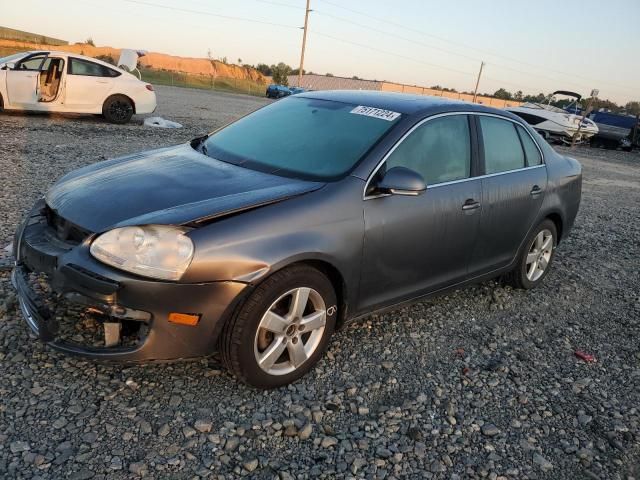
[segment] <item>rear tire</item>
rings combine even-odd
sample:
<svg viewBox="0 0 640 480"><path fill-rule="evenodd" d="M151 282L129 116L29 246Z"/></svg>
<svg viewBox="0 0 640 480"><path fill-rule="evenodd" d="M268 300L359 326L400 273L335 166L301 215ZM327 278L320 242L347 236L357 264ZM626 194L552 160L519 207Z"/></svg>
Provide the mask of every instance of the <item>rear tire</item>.
<svg viewBox="0 0 640 480"><path fill-rule="evenodd" d="M557 244L557 230L553 221L548 218L539 224L529 235L519 256L516 268L511 272L505 276L506 282L515 288L522 289L531 289L536 287L541 283L548 273L554 258Z"/></svg>
<svg viewBox="0 0 640 480"><path fill-rule="evenodd" d="M113 95L105 100L102 110L102 114L107 121L116 124L125 124L130 121L134 113L134 107L132 101L127 97L123 95Z"/></svg>
<svg viewBox="0 0 640 480"><path fill-rule="evenodd" d="M283 386L293 382L308 372L322 356L327 347L335 327L337 315L337 303L335 291L330 281L323 273L309 266L301 265L288 268L275 273L260 284L249 296L223 328L220 340L220 351L223 362L229 371L241 381L258 388L267 389Z"/></svg>

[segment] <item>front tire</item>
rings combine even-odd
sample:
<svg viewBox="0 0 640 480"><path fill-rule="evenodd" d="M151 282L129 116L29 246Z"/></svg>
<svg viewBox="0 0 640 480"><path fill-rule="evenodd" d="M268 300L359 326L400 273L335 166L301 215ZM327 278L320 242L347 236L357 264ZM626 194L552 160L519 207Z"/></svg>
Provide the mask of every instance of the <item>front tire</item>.
<svg viewBox="0 0 640 480"><path fill-rule="evenodd" d="M125 124L130 121L134 113L134 107L132 101L127 97L123 95L113 95L105 100L102 110L102 113L105 119L114 124Z"/></svg>
<svg viewBox="0 0 640 480"><path fill-rule="evenodd" d="M260 284L250 295L224 327L221 335L220 348L222 359L228 370L245 383L263 389L279 387L293 382L309 371L322 356L327 347L335 327L337 315L337 302L335 290L328 278L317 269L304 265L298 265L277 272Z"/></svg>
<svg viewBox="0 0 640 480"><path fill-rule="evenodd" d="M525 247L520 254L517 266L506 278L507 282L515 288L524 289L531 289L536 287L541 283L548 273L555 255L555 251L557 244L557 230L553 221L546 219L537 226L530 234L525 243Z"/></svg>

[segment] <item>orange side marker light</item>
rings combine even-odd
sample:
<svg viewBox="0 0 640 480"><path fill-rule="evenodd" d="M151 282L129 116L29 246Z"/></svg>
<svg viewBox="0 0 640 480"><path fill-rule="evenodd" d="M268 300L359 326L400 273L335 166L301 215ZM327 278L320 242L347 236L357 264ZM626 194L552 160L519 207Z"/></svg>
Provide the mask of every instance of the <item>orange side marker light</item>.
<svg viewBox="0 0 640 480"><path fill-rule="evenodd" d="M183 313L171 312L168 317L169 322L184 325L192 326L196 326L200 319L200 314L187 314Z"/></svg>

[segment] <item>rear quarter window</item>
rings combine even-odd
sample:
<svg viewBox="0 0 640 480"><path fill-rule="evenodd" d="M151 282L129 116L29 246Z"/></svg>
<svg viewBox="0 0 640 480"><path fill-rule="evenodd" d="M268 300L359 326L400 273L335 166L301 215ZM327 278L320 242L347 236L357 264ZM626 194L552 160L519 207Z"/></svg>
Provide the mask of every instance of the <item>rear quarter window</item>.
<svg viewBox="0 0 640 480"><path fill-rule="evenodd" d="M534 142L531 137L525 130L522 126L518 125L516 127L522 143L524 149L528 167L529 166L534 166L542 164L542 157L538 148Z"/></svg>
<svg viewBox="0 0 640 480"><path fill-rule="evenodd" d="M488 174L504 172L524 168L525 166L525 157L522 145L514 123L510 121L488 116L480 116L479 119L481 127L484 147L485 167L485 173Z"/></svg>

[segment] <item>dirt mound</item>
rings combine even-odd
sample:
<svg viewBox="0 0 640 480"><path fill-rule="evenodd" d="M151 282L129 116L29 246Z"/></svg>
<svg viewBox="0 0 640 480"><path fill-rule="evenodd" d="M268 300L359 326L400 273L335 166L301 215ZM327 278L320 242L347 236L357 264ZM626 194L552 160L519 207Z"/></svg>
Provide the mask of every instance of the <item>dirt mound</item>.
<svg viewBox="0 0 640 480"><path fill-rule="evenodd" d="M146 67L162 70L194 74L213 75L217 77L234 78L254 81L260 83L266 83L265 77L256 69L214 61L204 58L195 58L174 56L156 52L150 52L140 59L140 64ZM108 55L117 60L120 54L120 49L106 46L98 47L87 44L59 45L54 47L49 45L11 40L0 40L0 47L13 48L17 50L54 50L70 52L93 57Z"/></svg>

